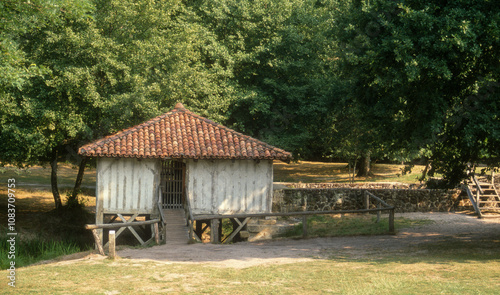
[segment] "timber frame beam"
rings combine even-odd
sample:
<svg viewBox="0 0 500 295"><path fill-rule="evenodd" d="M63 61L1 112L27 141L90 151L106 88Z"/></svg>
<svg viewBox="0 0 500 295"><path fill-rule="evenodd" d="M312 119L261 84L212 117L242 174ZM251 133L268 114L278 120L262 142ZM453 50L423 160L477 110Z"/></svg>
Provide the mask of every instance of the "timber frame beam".
<svg viewBox="0 0 500 295"><path fill-rule="evenodd" d="M115 237L116 238L127 228L131 231L141 244L144 245L154 240L158 244L160 243L159 234L159 228L158 224L162 221L159 219L155 219L144 221L134 221L138 214L134 214L129 220L126 220L121 214L117 214L122 221L122 223L98 224L86 224L85 227L87 229L92 230L96 245L101 255L105 255L104 253L104 249L108 244L109 242L103 246L101 240L97 231L99 229L114 229L119 228L118 232L116 232ZM151 239L145 242L142 239L135 230L132 226L142 226L145 225L153 225L152 235Z"/></svg>

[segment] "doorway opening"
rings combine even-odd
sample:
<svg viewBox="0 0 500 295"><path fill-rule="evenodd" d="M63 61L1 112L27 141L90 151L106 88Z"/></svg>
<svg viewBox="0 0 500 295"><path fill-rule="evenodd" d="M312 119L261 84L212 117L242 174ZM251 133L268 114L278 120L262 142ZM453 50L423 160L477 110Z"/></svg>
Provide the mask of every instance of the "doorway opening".
<svg viewBox="0 0 500 295"><path fill-rule="evenodd" d="M162 163L161 179L162 195L162 205L164 209L182 209L185 198L185 178L186 166L184 162L173 160L163 160Z"/></svg>

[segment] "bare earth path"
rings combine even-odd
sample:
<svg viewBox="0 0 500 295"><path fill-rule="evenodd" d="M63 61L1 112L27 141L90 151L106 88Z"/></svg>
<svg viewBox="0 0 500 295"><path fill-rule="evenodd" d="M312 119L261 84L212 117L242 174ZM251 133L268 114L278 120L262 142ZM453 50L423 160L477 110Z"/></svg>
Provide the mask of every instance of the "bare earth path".
<svg viewBox="0 0 500 295"><path fill-rule="evenodd" d="M197 244L164 245L143 249L124 249L117 253L120 257L128 259L150 260L167 263L203 263L211 266L241 268L265 264L272 264L291 263L331 257L370 258L375 258L379 255L415 255L426 251L426 245L438 245L442 242L446 242L448 247L457 247L469 243L486 245L486 249L500 250L500 218L479 219L470 215L455 213L406 213L395 215L411 219L431 219L434 223L400 231L397 235L317 238L295 240L291 239L271 240L259 242L246 242L229 245Z"/></svg>

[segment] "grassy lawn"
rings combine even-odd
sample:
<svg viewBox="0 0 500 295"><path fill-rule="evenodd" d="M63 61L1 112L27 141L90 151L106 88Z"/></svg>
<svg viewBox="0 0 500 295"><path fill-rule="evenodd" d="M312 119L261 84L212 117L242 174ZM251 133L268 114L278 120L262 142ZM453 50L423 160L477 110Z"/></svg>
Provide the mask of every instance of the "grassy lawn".
<svg viewBox="0 0 500 295"><path fill-rule="evenodd" d="M500 250L496 244L485 250L484 245L451 244L444 243L427 245L425 249L403 253L383 253L372 259L355 257L345 253L328 252L330 259L317 259L307 262L284 264L268 264L240 269L215 267L205 264L158 262L123 259L114 260L102 259L90 259L20 267L16 268L16 288L7 286L7 270L0 271L0 294L158 294L162 293L183 294L498 294L500 289ZM42 224L49 227L56 227L57 223L48 223L46 219L54 205L50 191L49 168L38 167L22 170L11 167L0 168L0 207L7 208L7 178L16 178L16 230L20 233L19 238L28 241L47 237L39 230ZM303 162L287 164L277 162L274 169L275 181L298 182L348 182L346 163L323 163ZM387 230L386 218L382 218L381 223L374 227L373 216L366 216L353 221L349 217L320 216L309 218L309 236L333 235L345 229L344 235L352 232L353 225L358 232L367 223L367 231L360 234L375 234L378 227L383 231ZM360 181L414 182L423 167L417 167L410 176L400 176L402 166L396 165L374 164L373 168L374 176ZM61 196L65 197L66 190L72 187L77 171L72 165L61 164L58 181L62 185ZM86 187L82 196L89 207L95 205L94 189ZM87 169L83 186L95 186L95 169ZM421 225L424 221L396 219L396 226L408 227ZM6 225L6 210L0 210L0 229ZM301 235L301 225L290 236Z"/></svg>
<svg viewBox="0 0 500 295"><path fill-rule="evenodd" d="M126 259L112 260L90 260L73 263L61 263L35 266L19 269L17 273L17 285L15 289L0 287L4 294L156 294L164 293L179 294L497 294L500 287L500 260L489 257L477 257L473 259L456 258L455 260L432 255L416 257L412 256L392 258L388 257L376 260L364 260L337 258L309 262L278 265L268 265L239 269L210 267L202 264L173 264L169 263L136 261Z"/></svg>
<svg viewBox="0 0 500 295"><path fill-rule="evenodd" d="M18 186L24 188L33 187L34 189L47 188L50 186L50 178L51 170L50 166L42 167L44 166L34 166L22 169L8 165L4 167L0 167L0 184L7 183L7 178L15 178ZM65 163L58 163L58 184L62 187L66 187L70 188L74 186L75 181L78 171L78 167ZM86 168L82 186L95 186L95 168ZM0 187L4 187L4 185L0 185Z"/></svg>
<svg viewBox="0 0 500 295"><path fill-rule="evenodd" d="M387 215L382 215L380 221L376 222L377 217L373 214L369 215L361 214L330 214L326 215L316 215L307 218L308 237L324 237L347 236L372 235L380 235L389 234L388 221ZM405 218L399 217L394 219L395 230L423 225L433 223L433 221L424 219L413 220ZM291 229L278 236L278 237L299 238L303 236L303 228L302 222Z"/></svg>
<svg viewBox="0 0 500 295"><path fill-rule="evenodd" d="M274 161L274 181L279 182L348 182L349 180L347 163L329 163L304 161L294 162L287 164L280 161ZM0 167L0 183L6 183L8 178L15 178L17 183L26 188L38 183L38 188L43 187L48 188L50 185L50 167L46 167L36 166L25 169L20 169L10 166ZM420 175L424 167L422 166L415 166L411 174L401 175L403 165L385 164L372 164L372 170L373 176L369 177L356 177L355 182L393 182L414 183L418 182L416 178ZM60 163L58 170L58 183L63 187L72 187L76 178L77 172L77 168L69 164ZM82 185L85 187L90 187L95 185L95 168L86 168L84 179Z"/></svg>
<svg viewBox="0 0 500 295"><path fill-rule="evenodd" d="M279 182L302 182L306 183L313 182L349 182L349 171L347 163L329 163L301 161L288 164L278 161L274 161L274 181ZM420 176L425 166L415 166L410 174L402 175L403 165L385 164L372 164L372 170L373 176L369 177L356 177L355 182L391 182L414 183L418 183L417 177Z"/></svg>

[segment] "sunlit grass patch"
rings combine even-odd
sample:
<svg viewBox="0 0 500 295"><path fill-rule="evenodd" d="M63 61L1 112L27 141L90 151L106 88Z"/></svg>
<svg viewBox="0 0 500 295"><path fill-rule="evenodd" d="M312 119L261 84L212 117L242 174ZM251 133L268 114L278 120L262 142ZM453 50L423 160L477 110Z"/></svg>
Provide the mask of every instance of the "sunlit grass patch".
<svg viewBox="0 0 500 295"><path fill-rule="evenodd" d="M388 215L381 215L380 221L377 223L377 217L373 215L354 214L350 215L333 214L331 215L316 215L307 218L308 237L324 237L343 236L366 235L374 235L389 234L388 219ZM400 217L395 219L395 230L433 223L433 221L424 219L417 220ZM303 233L303 227L301 222L292 229L280 235L280 237L302 237Z"/></svg>
<svg viewBox="0 0 500 295"><path fill-rule="evenodd" d="M274 161L274 182L302 182L306 183L311 182L349 182L349 169L347 163L331 163L303 161L293 162L288 164L278 161ZM418 178L422 173L424 166L417 165L412 169L411 173L404 174L402 173L404 165L386 164L372 164L371 170L374 176L369 177L356 177L355 182L391 182L414 183L419 183Z"/></svg>
<svg viewBox="0 0 500 295"><path fill-rule="evenodd" d="M12 178L16 178L16 187L21 187L25 189L32 188L34 189L50 185L50 178L51 170L50 166L39 166L37 165L25 168L19 168L9 165L0 168L0 183L7 183L7 179ZM58 178L58 185L66 187L71 187L74 185L78 171L78 167L67 163L59 163L57 172ZM81 186L95 186L95 168L86 167L84 178Z"/></svg>

